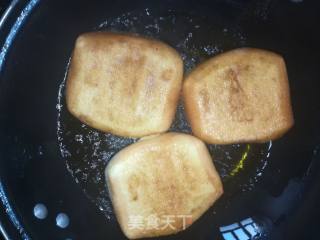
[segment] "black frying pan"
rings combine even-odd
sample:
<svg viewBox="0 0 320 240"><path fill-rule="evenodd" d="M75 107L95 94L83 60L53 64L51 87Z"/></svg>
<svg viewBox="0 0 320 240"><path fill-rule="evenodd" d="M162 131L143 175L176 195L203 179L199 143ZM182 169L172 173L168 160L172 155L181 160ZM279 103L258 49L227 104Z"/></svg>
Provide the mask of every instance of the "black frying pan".
<svg viewBox="0 0 320 240"><path fill-rule="evenodd" d="M89 31L129 31L159 39L176 48L184 58L186 74L198 63L221 52L234 48L247 46L268 49L283 55L287 63L295 121L295 126L281 139L263 144L240 144L224 146L207 145L225 186L225 195L195 223L185 231L174 236L164 237L158 239L291 239L317 239L320 192L319 160L320 142L320 98L318 93L320 88L318 60L320 39L317 34L318 13L319 9L315 1L240 1L178 1L123 1L115 3L108 1L70 1L22 0L13 1L0 23L0 119L1 123L0 138L0 231L9 239L125 239L115 219L105 186L103 171L111 157L122 148L137 140L121 138L97 131L82 124L66 110L64 96L64 79L75 39L79 34ZM171 131L190 132L180 104ZM34 207L39 203L44 204L48 211L46 218L40 221L34 214ZM56 218L59 213L65 213L69 219L69 224L65 229L56 225Z"/></svg>

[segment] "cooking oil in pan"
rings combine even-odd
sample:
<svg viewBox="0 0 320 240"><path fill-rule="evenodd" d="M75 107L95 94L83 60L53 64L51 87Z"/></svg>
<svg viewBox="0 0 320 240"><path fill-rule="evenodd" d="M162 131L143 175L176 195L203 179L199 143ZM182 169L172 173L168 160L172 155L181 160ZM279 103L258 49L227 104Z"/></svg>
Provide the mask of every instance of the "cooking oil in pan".
<svg viewBox="0 0 320 240"><path fill-rule="evenodd" d="M130 12L112 19L108 19L93 30L104 31L127 32L139 34L161 40L176 48L183 58L186 74L200 62L225 50L243 46L246 38L236 26L219 25L222 21L216 19L217 25L212 25L206 17L189 14L180 13L169 10L161 12L155 12L151 9L146 9L141 12ZM72 116L67 110L65 102L65 78L59 89L57 109L58 113L57 128L57 135L62 158L66 163L68 170L87 195L110 220L114 217L104 177L104 170L111 158L123 148L137 141L137 139L119 137L90 128ZM225 190L225 195L230 196L236 192L245 191L252 189L265 168L272 144L270 143L263 144L207 145L214 163L222 178ZM173 124L169 131L182 132L191 134L191 130L186 119L182 102L180 101Z"/></svg>

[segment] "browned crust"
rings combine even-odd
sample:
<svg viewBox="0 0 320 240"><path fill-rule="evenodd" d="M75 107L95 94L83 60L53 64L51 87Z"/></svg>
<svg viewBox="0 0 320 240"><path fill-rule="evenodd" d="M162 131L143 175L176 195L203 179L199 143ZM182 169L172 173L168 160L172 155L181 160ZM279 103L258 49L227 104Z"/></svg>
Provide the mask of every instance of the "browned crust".
<svg viewBox="0 0 320 240"><path fill-rule="evenodd" d="M105 172L112 201L121 228L127 237L131 239L135 239L145 237L151 237L162 236L176 233L183 230L180 225L176 225L176 230L167 229L151 230L143 231L128 229L128 221L127 217L130 216L130 210L126 202L121 197L117 196L115 192L122 193L128 189L119 189L119 184L115 190L114 185L128 176L119 175L119 170L113 171L114 167L124 164L126 164L125 170L131 167L129 166L137 167L141 164L147 164L149 171L152 171L152 177L156 166L156 168L161 172L159 181L155 186L152 193L153 197L150 196L150 201L144 202L144 197L139 192L139 199L143 198L143 209L150 209L150 207L160 214L171 209L173 215L182 210L181 214L186 214L186 211L195 211L193 215L192 222L194 222L222 195L223 191L222 183L216 170L213 164L209 153L204 143L200 140L190 135L177 133L168 133L140 141L123 149L112 159L107 167ZM130 159L126 156L134 156L139 151L146 151L150 146L164 148L178 144L181 140L181 144L187 144L196 151L196 159L192 159L193 165L194 161L200 161L202 166L197 166L194 174L187 160L181 160L186 162L181 163L186 175L191 178L183 178L182 183L179 179L184 175L179 174L180 170L176 172L168 165L173 164L172 160L168 161L164 166L159 166L158 162L152 163L153 162L146 163L140 162L140 156L138 164L137 158ZM197 181L201 181L201 184L206 184L203 182L210 181L210 186L214 186L215 191L202 195L204 190L197 189L200 185L191 186ZM189 197L197 199L201 196L204 205L198 206L197 204L193 205L191 210L188 203L183 202L189 199ZM138 176L148 182L140 182L140 184L149 184L150 177L144 176ZM161 204L169 195L172 202L164 205ZM173 189L162 189L168 184L163 182L169 182L169 186ZM183 196L175 193L183 190ZM170 205L179 206L177 210ZM187 184L186 193L183 189L186 184ZM172 154L162 151L162 154ZM124 184L129 186L130 182ZM192 224L190 223L185 227L188 227ZM165 169L166 173L161 171ZM200 173L198 169L202 169ZM182 209L179 207L183 205ZM152 159L147 160L152 161Z"/></svg>
<svg viewBox="0 0 320 240"><path fill-rule="evenodd" d="M290 92L288 80L285 63L282 57L275 53L266 50L251 48L242 48L229 51L225 53L216 56L198 65L186 78L183 84L183 97L187 116L194 134L201 139L209 143L216 144L224 144L246 142L263 142L276 139L280 137L288 131L294 124L293 116L290 99ZM201 88L201 79L209 75L211 70L218 67L220 62L230 61L231 66L232 64L237 65L237 61L240 59L244 60L247 54L249 60L251 56L261 56L261 58L267 57L268 61L272 59L274 65L278 66L279 74L279 83L278 88L281 96L276 104L279 104L281 111L281 117L274 116L280 118L279 122L277 124L278 128L271 131L267 134L264 134L257 132L257 137L247 136L235 139L226 139L216 138L214 133L208 135L204 131L204 127L201 123L202 119L201 118L200 110L198 106L199 102L197 89Z"/></svg>
<svg viewBox="0 0 320 240"><path fill-rule="evenodd" d="M113 205L113 209L117 218L119 223L124 223L127 221L123 217L128 210L126 205L122 198L119 198L114 188L111 180L108 174L109 169L108 166L105 170L106 181L109 193L109 196L111 200ZM126 224L119 224L120 227L123 233L127 234ZM134 236L128 235L126 236L130 239L134 239Z"/></svg>
<svg viewBox="0 0 320 240"><path fill-rule="evenodd" d="M177 51L165 43L155 40L134 35L106 32L93 32L83 34L78 37L71 61L67 78L66 87L66 99L67 107L71 114L77 118L82 122L90 126L105 132L109 132L117 135L129 137L141 137L164 132L168 130L173 120L176 110L180 93L183 74L183 63L181 58ZM177 81L181 84L176 84L172 85L171 89L166 96L166 100L164 104L164 110L161 117L161 122L159 121L157 128L141 130L136 132L129 127L128 126L116 127L101 122L97 122L95 119L83 112L79 112L77 108L77 102L80 100L76 98L79 87L76 81L81 68L81 64L78 60L79 51L81 51L82 45L86 45L86 42L91 41L92 38L97 43L103 43L104 39L108 39L109 43L111 41L116 44L126 41L128 42L133 41L137 44L141 44L144 48L154 48L158 52L159 56L165 57L170 57L175 63L175 81ZM160 76L166 80L170 76L170 72L167 72Z"/></svg>

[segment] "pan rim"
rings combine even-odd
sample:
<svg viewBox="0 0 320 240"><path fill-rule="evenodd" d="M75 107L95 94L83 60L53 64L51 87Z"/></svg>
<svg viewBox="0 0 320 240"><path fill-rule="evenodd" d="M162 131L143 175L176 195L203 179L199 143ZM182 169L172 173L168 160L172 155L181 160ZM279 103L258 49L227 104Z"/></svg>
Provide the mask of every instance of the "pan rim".
<svg viewBox="0 0 320 240"><path fill-rule="evenodd" d="M4 36L3 41L1 38L0 53L0 74L2 70L5 63L6 57L12 45L17 34L32 11L41 0L30 0L26 1L18 0L13 0L6 9L4 13L0 19L0 36ZM6 240L14 239L13 236L20 236L21 239L27 240L31 239L27 233L19 220L15 211L11 204L6 190L0 175L0 206L4 209L0 213L0 233L3 237ZM11 17L14 21L9 21Z"/></svg>
<svg viewBox="0 0 320 240"><path fill-rule="evenodd" d="M0 52L2 55L2 47L3 47L2 43L3 43L2 38L7 39L8 35L7 27L9 30L13 28L13 24L21 15L23 10L21 10L26 8L26 4L31 2L35 0L13 0L11 4L16 3L10 10L11 11L6 10L5 13L8 11L8 13L0 19L0 24L1 22L0 29L0 36L2 35L1 39L0 40ZM312 173L313 179L320 179L320 173L318 174ZM1 218L2 216L0 212L0 234L1 232L2 221L4 221L5 220ZM5 62L4 60L0 65L0 73L6 69L2 69L2 65L6 63ZM5 213L4 216L8 221L11 221L8 216ZM0 198L0 206L3 207L3 202L1 202L2 199ZM9 18L13 18L16 19L12 22ZM22 7L19 5L23 2L24 6ZM0 175L0 185L2 182L1 176ZM13 45L14 40L12 39L11 45L12 44ZM17 234L20 234L18 229L15 230L17 230ZM4 239L10 239L14 239L11 237L7 238ZM35 1L37 2L41 0L37 0ZM18 30L16 33L20 32ZM6 187L4 184L2 186ZM7 52L4 54L7 55ZM309 178L311 178L310 175Z"/></svg>

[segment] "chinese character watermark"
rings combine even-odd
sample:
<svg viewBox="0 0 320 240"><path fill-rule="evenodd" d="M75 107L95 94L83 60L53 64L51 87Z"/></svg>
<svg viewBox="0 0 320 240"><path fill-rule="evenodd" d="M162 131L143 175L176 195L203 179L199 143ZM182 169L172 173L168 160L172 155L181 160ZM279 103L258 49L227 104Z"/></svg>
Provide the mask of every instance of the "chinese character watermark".
<svg viewBox="0 0 320 240"><path fill-rule="evenodd" d="M178 226L182 226L182 230L185 230L187 226L191 225L192 221L192 215L166 215L158 216L154 214L148 216L136 215L130 215L128 221L128 228L132 230L132 229L147 230L155 229L157 230L161 229L162 230L170 228L172 230L176 230Z"/></svg>
<svg viewBox="0 0 320 240"><path fill-rule="evenodd" d="M138 215L131 215L129 216L128 225L129 229L144 229L144 218L142 216Z"/></svg>

